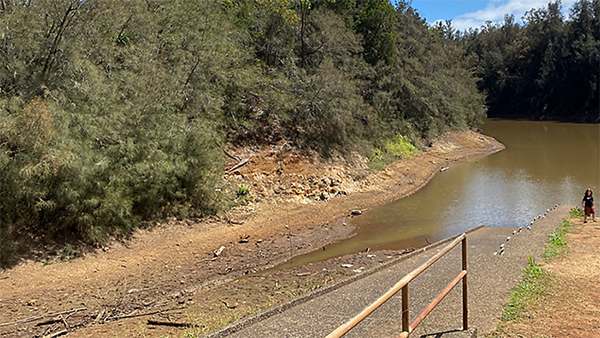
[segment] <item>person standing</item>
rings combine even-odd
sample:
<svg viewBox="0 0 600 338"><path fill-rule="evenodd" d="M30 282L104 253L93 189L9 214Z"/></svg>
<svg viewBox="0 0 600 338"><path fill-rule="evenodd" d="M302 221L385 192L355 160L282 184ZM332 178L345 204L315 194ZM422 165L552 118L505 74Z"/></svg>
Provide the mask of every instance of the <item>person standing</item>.
<svg viewBox="0 0 600 338"><path fill-rule="evenodd" d="M591 213L592 217L592 221L596 223L595 214L595 206L593 197L593 193L591 189L587 189L583 198L582 202L582 206L584 209L584 219L583 223L587 223L587 218Z"/></svg>

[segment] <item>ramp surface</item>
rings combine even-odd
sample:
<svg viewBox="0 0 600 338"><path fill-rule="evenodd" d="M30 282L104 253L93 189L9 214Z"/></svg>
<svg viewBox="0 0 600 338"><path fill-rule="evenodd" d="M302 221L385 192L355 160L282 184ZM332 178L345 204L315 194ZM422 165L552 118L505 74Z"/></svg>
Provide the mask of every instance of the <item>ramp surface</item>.
<svg viewBox="0 0 600 338"><path fill-rule="evenodd" d="M512 288L521 280L524 268L528 266L528 255L539 261L550 232L561 225L563 219L568 217L571 206L562 206L549 212L547 216L536 221L530 231L525 228L513 235L515 228L484 227L467 234L469 263L468 267L469 325L476 328L479 334L487 333L494 329ZM250 325L236 325L237 331L227 335L219 331L204 337L261 338L324 337L356 314L379 297L404 276L419 266L446 245L439 245L333 291L317 297ZM459 245L409 284L411 321L461 270L461 250ZM411 337L434 337L438 338L471 337L474 331L462 332L462 290L460 282L413 333ZM401 331L401 294L400 292L343 337L396 337ZM506 247L502 255L493 255L499 251L501 243Z"/></svg>

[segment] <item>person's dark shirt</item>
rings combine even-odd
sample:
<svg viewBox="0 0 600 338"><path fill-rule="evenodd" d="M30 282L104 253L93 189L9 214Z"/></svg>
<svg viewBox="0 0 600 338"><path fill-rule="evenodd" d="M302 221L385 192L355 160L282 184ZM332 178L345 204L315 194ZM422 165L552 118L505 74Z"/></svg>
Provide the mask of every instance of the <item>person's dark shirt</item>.
<svg viewBox="0 0 600 338"><path fill-rule="evenodd" d="M585 207L592 207L593 205L593 196L586 196L588 195L584 196L583 200L585 203Z"/></svg>

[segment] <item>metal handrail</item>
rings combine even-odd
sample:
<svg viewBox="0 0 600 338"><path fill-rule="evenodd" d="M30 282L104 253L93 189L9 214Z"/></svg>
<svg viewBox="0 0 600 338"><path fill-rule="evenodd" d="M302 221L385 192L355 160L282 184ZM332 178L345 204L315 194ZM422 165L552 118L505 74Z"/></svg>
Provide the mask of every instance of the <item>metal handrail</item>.
<svg viewBox="0 0 600 338"><path fill-rule="evenodd" d="M467 251L466 234L464 233L455 239L448 245L439 252L399 281L384 294L354 317L325 337L328 338L340 338L357 325L364 319L382 305L399 291L402 290L402 328L403 332L398 335L398 338L405 338L409 336L423 320L439 303L452 289L456 285L462 280L463 288L463 331L468 329L467 279ZM410 282L461 242L462 242L462 270L425 308L409 325L409 297L408 286Z"/></svg>

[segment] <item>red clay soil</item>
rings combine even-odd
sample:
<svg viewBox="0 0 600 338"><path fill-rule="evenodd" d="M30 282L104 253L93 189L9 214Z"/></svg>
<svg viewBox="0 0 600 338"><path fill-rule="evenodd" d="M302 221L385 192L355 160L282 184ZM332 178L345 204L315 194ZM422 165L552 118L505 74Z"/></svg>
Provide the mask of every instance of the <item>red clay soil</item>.
<svg viewBox="0 0 600 338"><path fill-rule="evenodd" d="M199 221L185 220L160 224L150 230L139 230L127 241L117 242L69 261L47 265L39 261L26 261L11 269L0 271L0 337L25 337L51 335L64 331L70 335L80 337L181 335L182 328L165 327L148 334L146 322L152 312L154 319L187 320L199 325L194 332L203 332L346 276L353 273L350 269L334 272L328 266L339 266L342 258L283 271L265 276L238 278L284 262L292 256L312 251L336 240L350 236L353 228L345 224L352 210L361 210L390 202L413 193L426 184L441 167L468 157L493 153L504 148L494 139L471 131L448 134L434 141L432 146L413 158L396 161L383 171L367 170L365 158L350 164L325 162L314 156L303 156L281 144L254 151L246 150L235 155L248 162L224 177L222 190L224 194L240 186L248 186L250 203L233 209L228 214ZM387 252L355 255L347 259L367 268L401 253ZM61 316L56 313L81 309ZM219 256L214 253L224 246ZM232 161L228 167L232 167L238 162Z"/></svg>

